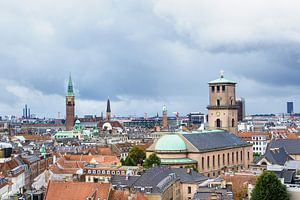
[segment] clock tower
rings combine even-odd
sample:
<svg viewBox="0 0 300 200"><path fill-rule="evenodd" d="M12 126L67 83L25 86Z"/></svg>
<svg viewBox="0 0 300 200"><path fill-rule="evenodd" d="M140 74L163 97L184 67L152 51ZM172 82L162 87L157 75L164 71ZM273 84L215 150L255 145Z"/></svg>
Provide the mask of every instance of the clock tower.
<svg viewBox="0 0 300 200"><path fill-rule="evenodd" d="M67 92L66 99L66 129L67 131L72 130L74 126L75 116L75 97L73 89L72 79L70 74L69 79Z"/></svg>
<svg viewBox="0 0 300 200"><path fill-rule="evenodd" d="M237 119L238 107L236 103L236 94L235 90L236 86L236 82L224 78L224 73L222 70L221 73L220 78L209 82L209 105L207 106L208 112L208 123L209 129L220 129L225 130L229 132L237 134L238 130L237 129Z"/></svg>

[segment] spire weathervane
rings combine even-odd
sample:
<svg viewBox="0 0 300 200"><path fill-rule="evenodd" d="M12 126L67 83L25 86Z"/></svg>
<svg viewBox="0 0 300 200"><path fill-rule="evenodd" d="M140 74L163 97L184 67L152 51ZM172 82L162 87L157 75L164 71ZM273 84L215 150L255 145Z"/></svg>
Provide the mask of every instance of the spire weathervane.
<svg viewBox="0 0 300 200"><path fill-rule="evenodd" d="M221 78L224 78L224 70L220 70L220 74Z"/></svg>

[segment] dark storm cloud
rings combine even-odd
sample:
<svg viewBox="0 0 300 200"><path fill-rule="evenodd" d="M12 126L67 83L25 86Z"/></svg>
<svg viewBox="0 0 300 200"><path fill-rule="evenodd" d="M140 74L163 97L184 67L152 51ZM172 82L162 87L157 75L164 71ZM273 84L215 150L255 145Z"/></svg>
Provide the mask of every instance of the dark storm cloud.
<svg viewBox="0 0 300 200"><path fill-rule="evenodd" d="M159 0L147 1L132 0L124 1L70 1L29 1L23 6L18 1L0 2L0 67L5 73L0 74L0 80L10 80L16 85L0 102L8 102L10 98L22 102L30 101L23 96L19 86L27 88L39 97L50 95L52 100L64 96L69 73L71 72L78 98L84 101L81 106L88 110L89 101L104 101L108 96L115 101L120 102L119 111L144 113L133 106L122 110L122 103L133 101L137 104L151 102L147 109L156 110L158 105L168 103L178 107L181 112L187 112L195 109L204 112L207 101L207 82L218 77L221 69L225 70L225 76L234 79L238 82L238 93L254 102L253 97L276 97L282 99L299 94L299 66L300 34L297 5L289 5L281 6L278 2L268 1L261 3L257 1L247 1L243 5L233 0L223 3L216 1L192 1L188 4L184 1ZM249 105L251 112L258 112L259 107ZM5 81L0 91L7 91ZM269 105L268 109L272 112L273 107Z"/></svg>

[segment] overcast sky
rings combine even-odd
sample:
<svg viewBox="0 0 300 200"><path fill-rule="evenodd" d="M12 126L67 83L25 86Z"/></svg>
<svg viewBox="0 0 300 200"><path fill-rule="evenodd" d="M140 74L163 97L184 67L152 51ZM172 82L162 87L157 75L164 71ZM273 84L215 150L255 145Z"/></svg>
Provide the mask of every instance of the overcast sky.
<svg viewBox="0 0 300 200"><path fill-rule="evenodd" d="M85 114L99 114L105 110L106 99L110 96L113 115L142 115L145 111L151 116L161 112L163 104L167 105L170 114L176 110L182 114L193 111L207 112L206 108L208 101L208 81L218 78L220 69L225 71L225 77L237 82L237 96L246 98L246 113L278 113L286 111L286 101L294 101L295 112L300 112L300 65L300 1L253 0L249 1L191 0L46 0L21 0L0 1L0 115L22 115L22 108L26 103L37 116L57 117L58 112L65 116L65 104L66 84L71 71L76 93L76 113L81 116Z"/></svg>

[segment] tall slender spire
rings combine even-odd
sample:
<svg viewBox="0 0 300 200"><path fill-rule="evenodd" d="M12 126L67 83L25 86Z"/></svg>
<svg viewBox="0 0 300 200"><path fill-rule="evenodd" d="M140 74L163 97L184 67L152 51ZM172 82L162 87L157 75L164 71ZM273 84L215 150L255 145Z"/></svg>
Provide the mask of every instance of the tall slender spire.
<svg viewBox="0 0 300 200"><path fill-rule="evenodd" d="M107 103L106 116L106 121L110 121L111 117L111 112L110 101L108 97Z"/></svg>
<svg viewBox="0 0 300 200"><path fill-rule="evenodd" d="M107 107L106 112L110 112L109 113L111 112L110 101L108 98L107 103Z"/></svg>
<svg viewBox="0 0 300 200"><path fill-rule="evenodd" d="M71 77L71 73L70 72L68 84L67 96L76 96L74 94L73 85Z"/></svg>

